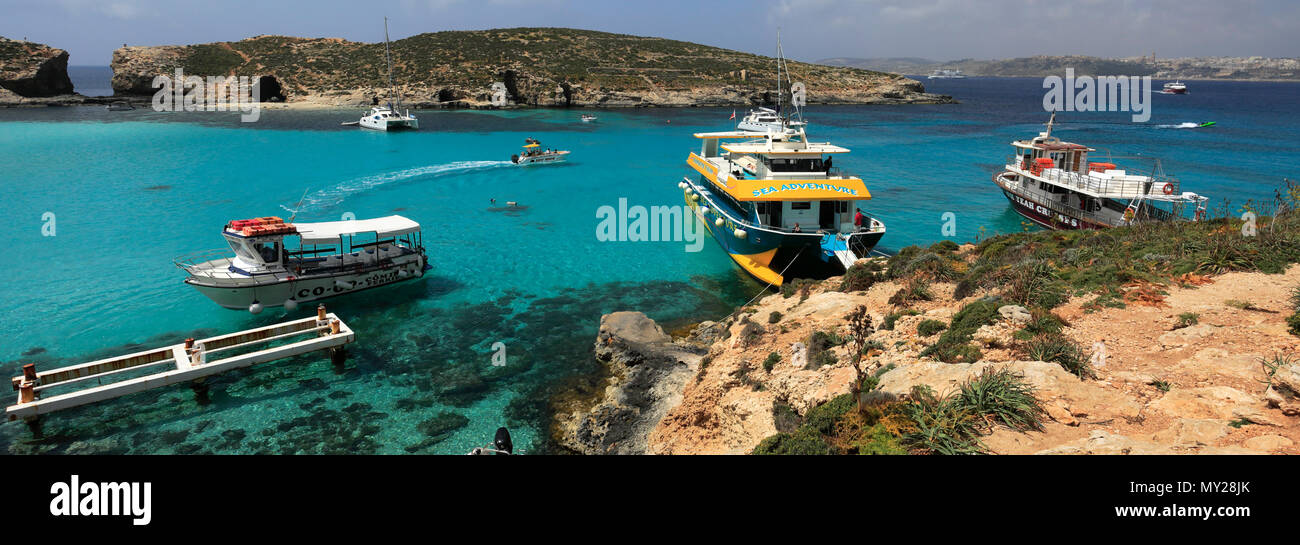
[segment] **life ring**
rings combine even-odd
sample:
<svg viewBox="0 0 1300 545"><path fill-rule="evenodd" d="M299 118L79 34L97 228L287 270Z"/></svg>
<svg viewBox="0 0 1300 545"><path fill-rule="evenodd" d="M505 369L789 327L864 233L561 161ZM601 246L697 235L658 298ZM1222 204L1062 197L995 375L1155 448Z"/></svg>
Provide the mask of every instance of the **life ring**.
<svg viewBox="0 0 1300 545"><path fill-rule="evenodd" d="M1203 221L1205 216L1205 210L1201 209L1196 209L1194 216L1196 221Z"/></svg>
<svg viewBox="0 0 1300 545"><path fill-rule="evenodd" d="M1173 193L1174 189L1172 183L1166 183L1163 187L1163 191L1165 195L1170 195Z"/></svg>
<svg viewBox="0 0 1300 545"><path fill-rule="evenodd" d="M1126 222L1131 222L1134 217L1134 212L1132 208L1128 208L1123 212L1123 217Z"/></svg>

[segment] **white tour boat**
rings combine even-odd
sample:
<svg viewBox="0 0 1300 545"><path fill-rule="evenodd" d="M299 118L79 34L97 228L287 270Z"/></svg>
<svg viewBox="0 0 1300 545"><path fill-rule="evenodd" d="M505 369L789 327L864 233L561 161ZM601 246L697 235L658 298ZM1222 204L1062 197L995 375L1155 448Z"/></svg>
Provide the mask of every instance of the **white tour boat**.
<svg viewBox="0 0 1300 545"><path fill-rule="evenodd" d="M959 69L935 69L928 77L928 79L965 79L966 77Z"/></svg>
<svg viewBox="0 0 1300 545"><path fill-rule="evenodd" d="M421 277L428 267L419 224L407 218L395 215L380 218L316 223L285 223L278 216L232 221L221 232L230 248L197 253L176 259L175 264L189 274L185 282L225 308L246 309L255 314L265 307L283 306L291 311L299 304Z"/></svg>
<svg viewBox="0 0 1300 545"><path fill-rule="evenodd" d="M390 95L397 103L396 108L391 101L387 104L373 107L356 124L363 128L386 131L403 130L415 130L419 128L418 119L411 115L409 109L402 112L400 108L400 99L395 90L392 73L392 62L389 41L387 21L385 16L385 55L387 64Z"/></svg>
<svg viewBox="0 0 1300 545"><path fill-rule="evenodd" d="M591 122L597 120L597 116L590 114L582 114L580 119L584 122Z"/></svg>
<svg viewBox="0 0 1300 545"><path fill-rule="evenodd" d="M1013 142L1015 153L993 179L1017 212L1033 222L1050 229L1098 229L1154 221L1198 220L1205 218L1208 198L1191 192L1181 192L1179 181L1164 174L1158 159L1149 174L1141 174L1121 168L1111 161L1122 158L1107 157L1105 161L1089 160L1088 154L1097 150L1083 145L1062 141L1051 134L1055 117L1054 113L1047 124L1047 130L1032 139Z"/></svg>
<svg viewBox="0 0 1300 545"><path fill-rule="evenodd" d="M793 135L798 134L799 130L806 125L805 122L786 119L773 109L765 107L761 107L755 110L750 110L737 126L738 130L767 134L772 133Z"/></svg>
<svg viewBox="0 0 1300 545"><path fill-rule="evenodd" d="M545 164L563 162L570 152L565 150L552 150L548 148L543 150L539 141L528 137L521 153L512 155L511 158L512 163L522 166L537 164Z"/></svg>
<svg viewBox="0 0 1300 545"><path fill-rule="evenodd" d="M1187 88L1185 84L1180 81L1166 82L1162 87L1162 93L1167 94L1187 94Z"/></svg>

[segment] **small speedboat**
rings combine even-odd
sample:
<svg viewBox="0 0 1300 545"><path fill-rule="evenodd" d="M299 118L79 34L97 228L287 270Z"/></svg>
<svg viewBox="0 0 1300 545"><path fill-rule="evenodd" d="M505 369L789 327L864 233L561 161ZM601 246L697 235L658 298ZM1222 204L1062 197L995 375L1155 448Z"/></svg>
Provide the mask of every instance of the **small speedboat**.
<svg viewBox="0 0 1300 545"><path fill-rule="evenodd" d="M580 119L584 122L591 122L597 120L597 118L595 115L587 114L582 114Z"/></svg>
<svg viewBox="0 0 1300 545"><path fill-rule="evenodd" d="M1162 93L1167 94L1187 94L1187 88L1185 84L1180 81L1166 82L1162 88Z"/></svg>
<svg viewBox="0 0 1300 545"><path fill-rule="evenodd" d="M422 277L428 268L419 224L405 217L393 215L381 218L314 223L287 223L276 216L230 221L221 232L228 248L197 253L175 259L174 263L189 274L184 281L226 309L246 309L255 315L267 307L282 306L291 311L300 304Z"/></svg>
<svg viewBox="0 0 1300 545"><path fill-rule="evenodd" d="M543 150L539 141L532 138L527 138L524 146L522 152L511 156L512 163L522 166L537 164L543 164L563 162L570 152L565 150L552 150L548 148Z"/></svg>
<svg viewBox="0 0 1300 545"><path fill-rule="evenodd" d="M131 111L135 109L129 102L125 101L114 101L106 106L107 111Z"/></svg>

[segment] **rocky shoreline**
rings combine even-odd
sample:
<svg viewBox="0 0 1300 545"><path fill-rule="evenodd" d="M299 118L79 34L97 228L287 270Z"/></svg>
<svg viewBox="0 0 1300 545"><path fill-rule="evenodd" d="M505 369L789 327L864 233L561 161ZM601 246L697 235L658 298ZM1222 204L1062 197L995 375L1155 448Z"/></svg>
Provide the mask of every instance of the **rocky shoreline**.
<svg viewBox="0 0 1300 545"><path fill-rule="evenodd" d="M1207 285L1172 287L1161 305L1086 310L1087 297L1074 297L1056 312L1069 325L1062 334L1085 346L1104 341L1108 356L1090 375L1078 376L1057 363L1025 359L1019 331L1038 318L1022 307L1006 305L972 336L983 352L977 362L944 363L922 354L935 339L922 322L951 320L966 305L990 296L986 291L956 298L954 284L933 284L934 299L917 303L901 316L891 300L906 284L893 281L878 282L865 291L842 292L840 277L809 285L796 295L771 294L717 323L705 322L685 337L673 340L641 313L622 312L604 316L597 344L598 356L616 378L591 406L556 417L555 440L576 452L635 454L748 454L767 438L792 429L815 409L847 393L855 377L848 345L831 347L827 364L805 364L794 355L817 334L848 335L844 315L864 304L877 325L890 320L891 329L875 331L870 343L881 348L868 370L879 373L879 393L904 399L920 384L944 395L987 370L1010 370L1031 388L1047 415L1041 432L995 428L983 440L988 452L1003 454L1300 454L1300 361L1291 359L1271 370L1266 363L1277 354L1300 354L1300 338L1287 331L1290 291L1300 284L1300 265L1293 265L1282 274L1235 272L1214 277ZM1201 316L1199 325L1181 326L1189 312Z"/></svg>

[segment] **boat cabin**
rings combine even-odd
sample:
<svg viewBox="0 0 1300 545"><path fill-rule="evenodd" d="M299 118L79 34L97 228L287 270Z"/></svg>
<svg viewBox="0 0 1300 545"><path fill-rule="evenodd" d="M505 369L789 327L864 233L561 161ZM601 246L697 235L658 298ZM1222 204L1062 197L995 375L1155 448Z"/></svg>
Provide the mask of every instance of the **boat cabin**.
<svg viewBox="0 0 1300 545"><path fill-rule="evenodd" d="M223 236L235 256L229 266L246 273L290 271L299 274L319 273L351 267L364 268L386 262L396 257L420 253L423 247L419 224L400 215L372 219L316 223L287 224L277 217L231 221L223 231Z"/></svg>
<svg viewBox="0 0 1300 545"><path fill-rule="evenodd" d="M700 153L691 155L688 161L715 190L714 195L746 219L768 228L790 232L852 232L857 230L854 221L856 210L871 197L861 179L843 175L833 165L835 155L849 153L849 149L825 143L809 143L800 138L802 132L794 135L773 133L757 140L752 133L734 132L696 134L703 141ZM725 141L738 138L747 139L740 142Z"/></svg>

